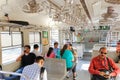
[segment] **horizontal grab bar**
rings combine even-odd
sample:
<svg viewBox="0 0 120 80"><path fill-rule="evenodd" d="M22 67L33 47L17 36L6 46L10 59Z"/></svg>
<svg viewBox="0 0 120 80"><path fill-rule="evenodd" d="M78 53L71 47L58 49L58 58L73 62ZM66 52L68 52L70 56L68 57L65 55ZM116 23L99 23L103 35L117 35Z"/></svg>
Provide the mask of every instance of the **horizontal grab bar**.
<svg viewBox="0 0 120 80"><path fill-rule="evenodd" d="M24 78L26 79L24 80L29 80L28 77L27 77L24 75L20 73L12 72L4 71L0 71L0 73L6 74L10 74L14 75L21 76Z"/></svg>

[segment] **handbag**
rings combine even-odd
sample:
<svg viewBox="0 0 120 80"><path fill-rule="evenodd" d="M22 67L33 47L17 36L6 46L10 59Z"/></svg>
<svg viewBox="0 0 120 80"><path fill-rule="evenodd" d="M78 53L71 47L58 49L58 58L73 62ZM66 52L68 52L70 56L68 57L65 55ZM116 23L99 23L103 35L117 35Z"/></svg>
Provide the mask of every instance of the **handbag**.
<svg viewBox="0 0 120 80"><path fill-rule="evenodd" d="M115 77L106 78L100 75L92 75L92 76L91 80L115 80ZM113 70L111 66L110 65L110 64L109 60L106 56L109 68L109 70L106 70L104 69L98 71L102 71L106 73L107 74L111 73Z"/></svg>
<svg viewBox="0 0 120 80"><path fill-rule="evenodd" d="M106 78L100 75L93 75L91 80L115 80L114 77ZM112 72L109 70L108 70L103 69L98 71L106 72L104 73L108 74Z"/></svg>
<svg viewBox="0 0 120 80"><path fill-rule="evenodd" d="M92 79L90 80L111 80L109 79L108 79L102 76L98 75L92 75Z"/></svg>

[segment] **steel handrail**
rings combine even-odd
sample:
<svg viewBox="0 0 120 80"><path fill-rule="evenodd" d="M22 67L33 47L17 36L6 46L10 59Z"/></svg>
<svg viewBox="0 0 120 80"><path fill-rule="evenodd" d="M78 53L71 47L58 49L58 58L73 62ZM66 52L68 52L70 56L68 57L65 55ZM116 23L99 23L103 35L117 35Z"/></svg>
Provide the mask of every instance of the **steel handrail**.
<svg viewBox="0 0 120 80"><path fill-rule="evenodd" d="M24 78L26 79L24 80L31 80L29 78L24 75L20 73L12 72L4 71L0 71L0 73L6 74L10 74L20 76Z"/></svg>

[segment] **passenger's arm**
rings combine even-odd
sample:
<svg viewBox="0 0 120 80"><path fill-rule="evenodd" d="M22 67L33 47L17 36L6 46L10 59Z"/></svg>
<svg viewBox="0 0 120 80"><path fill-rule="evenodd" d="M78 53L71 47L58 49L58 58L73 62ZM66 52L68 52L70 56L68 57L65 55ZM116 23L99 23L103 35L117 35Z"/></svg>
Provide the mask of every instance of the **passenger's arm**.
<svg viewBox="0 0 120 80"><path fill-rule="evenodd" d="M112 76L118 76L116 75L120 73L120 69L119 68L116 64L112 59L109 59L110 63L110 66L112 66L113 70L110 74Z"/></svg>
<svg viewBox="0 0 120 80"><path fill-rule="evenodd" d="M96 66L95 62L94 64L94 59L93 61L92 59L89 67L89 69L88 69L91 74L96 74L100 75L101 74L100 71L94 69L94 66Z"/></svg>
<svg viewBox="0 0 120 80"><path fill-rule="evenodd" d="M70 55L69 55L71 58L73 63L75 61L73 53L70 51Z"/></svg>
<svg viewBox="0 0 120 80"><path fill-rule="evenodd" d="M16 60L16 62L21 61L21 57L25 54L23 52Z"/></svg>
<svg viewBox="0 0 120 80"><path fill-rule="evenodd" d="M74 56L77 57L78 57L78 55L76 51L74 51Z"/></svg>

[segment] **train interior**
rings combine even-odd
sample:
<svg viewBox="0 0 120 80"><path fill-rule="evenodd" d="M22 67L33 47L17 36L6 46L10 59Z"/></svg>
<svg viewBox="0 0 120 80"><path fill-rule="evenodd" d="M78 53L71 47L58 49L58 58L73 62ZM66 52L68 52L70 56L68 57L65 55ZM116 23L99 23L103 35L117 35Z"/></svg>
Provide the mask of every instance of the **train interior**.
<svg viewBox="0 0 120 80"><path fill-rule="evenodd" d="M107 56L111 57L115 62L117 61L116 48L117 44L120 40L120 15L119 17L120 11L120 0L0 0L0 63L2 66L4 71L12 72L16 70L20 65L20 63L15 61L16 59L20 54L23 50L23 46L27 44L28 44L32 47L31 52L33 49L32 45L37 44L39 44L40 48L39 50L41 54L45 55L45 53L47 53L49 47L51 46L53 47L54 42L58 41L59 45L59 48L62 48L64 44L68 42L72 43L74 50L78 53L77 74L77 80L90 80L90 72L89 74L88 69L90 62L91 58L92 58L97 55L99 48L104 46L107 47L108 51L108 55ZM72 80L72 76L70 72L70 78L64 78L64 80ZM120 66L117 62L116 64L120 67ZM58 80L60 79L56 79L54 80Z"/></svg>

